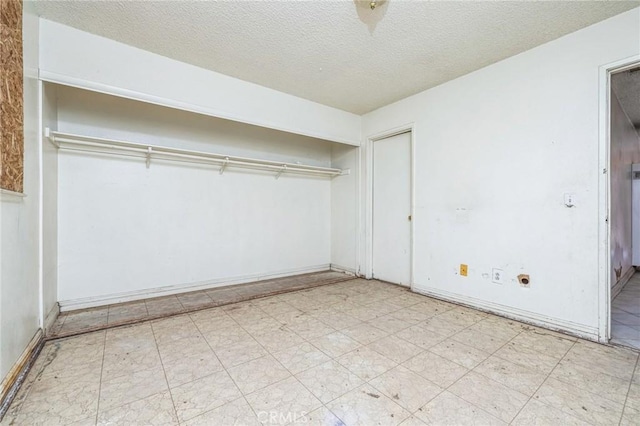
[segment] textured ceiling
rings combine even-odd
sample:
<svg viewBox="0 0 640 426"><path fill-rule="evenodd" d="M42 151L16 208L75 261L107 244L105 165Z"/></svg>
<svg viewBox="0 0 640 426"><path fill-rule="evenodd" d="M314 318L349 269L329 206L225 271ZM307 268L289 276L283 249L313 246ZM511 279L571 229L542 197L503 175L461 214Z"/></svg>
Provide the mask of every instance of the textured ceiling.
<svg viewBox="0 0 640 426"><path fill-rule="evenodd" d="M640 67L631 70L622 72L612 75L611 80L612 87L624 110L629 117L636 128L636 129L640 131Z"/></svg>
<svg viewBox="0 0 640 426"><path fill-rule="evenodd" d="M36 8L42 17L172 58L344 110L362 114L498 61L637 6L640 2L586 1L520 1L506 2L484 1L458 1L452 2L387 0L371 11L367 3L358 0L328 1L110 1L38 1Z"/></svg>

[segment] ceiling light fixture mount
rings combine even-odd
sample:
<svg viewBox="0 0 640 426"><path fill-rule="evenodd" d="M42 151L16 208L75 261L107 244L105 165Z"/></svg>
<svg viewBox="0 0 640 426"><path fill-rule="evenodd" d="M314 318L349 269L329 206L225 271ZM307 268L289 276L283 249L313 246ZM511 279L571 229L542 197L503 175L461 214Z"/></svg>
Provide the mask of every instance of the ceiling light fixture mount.
<svg viewBox="0 0 640 426"><path fill-rule="evenodd" d="M376 8L377 4L377 0L371 0L369 4L369 5L372 11L373 10Z"/></svg>

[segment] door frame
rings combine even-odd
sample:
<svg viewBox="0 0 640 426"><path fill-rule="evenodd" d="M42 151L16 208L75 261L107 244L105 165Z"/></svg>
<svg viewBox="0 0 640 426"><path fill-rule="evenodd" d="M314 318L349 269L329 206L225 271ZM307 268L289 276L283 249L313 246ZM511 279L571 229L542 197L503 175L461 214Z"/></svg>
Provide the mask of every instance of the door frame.
<svg viewBox="0 0 640 426"><path fill-rule="evenodd" d="M410 279L409 286L412 290L414 286L414 254L415 192L415 166L414 162L415 156L415 140L416 132L415 123L410 123L373 134L367 137L365 142L363 159L364 183L364 250L362 262L365 278L369 279L373 279L373 176L373 142L408 132L410 133L410 184L410 204L409 213L412 218L410 222L410 248L409 246L410 269L409 273Z"/></svg>
<svg viewBox="0 0 640 426"><path fill-rule="evenodd" d="M609 219L610 209L610 151L611 143L610 138L611 74L640 66L640 55L635 55L609 64L599 66L599 138L598 171L599 180L598 197L598 339L600 343L608 343L611 336L611 255L610 251L611 243L611 227Z"/></svg>

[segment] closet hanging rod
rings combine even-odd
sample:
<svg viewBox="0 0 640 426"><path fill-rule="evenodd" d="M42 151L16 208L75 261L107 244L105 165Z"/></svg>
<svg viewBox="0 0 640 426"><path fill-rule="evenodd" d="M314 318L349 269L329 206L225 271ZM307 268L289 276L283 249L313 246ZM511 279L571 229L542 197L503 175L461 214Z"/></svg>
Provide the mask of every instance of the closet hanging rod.
<svg viewBox="0 0 640 426"><path fill-rule="evenodd" d="M204 152L145 144L59 132L45 128L45 135L51 143L60 149L146 158L146 163L148 167L152 158L166 160L181 161L195 163L221 165L220 174L224 172L226 168L235 166L247 168L269 170L277 172L276 179L283 173L293 173L333 177L341 175L349 174L350 170L313 166L294 163L288 163Z"/></svg>

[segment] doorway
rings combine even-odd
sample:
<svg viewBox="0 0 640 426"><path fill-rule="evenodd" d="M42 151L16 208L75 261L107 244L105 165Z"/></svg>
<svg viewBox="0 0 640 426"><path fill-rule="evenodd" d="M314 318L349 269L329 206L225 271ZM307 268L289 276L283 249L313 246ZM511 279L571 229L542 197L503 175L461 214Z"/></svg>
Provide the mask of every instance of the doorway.
<svg viewBox="0 0 640 426"><path fill-rule="evenodd" d="M412 224L412 131L406 131L371 141L372 159L372 240L371 251L372 259L372 278L404 286L411 286L412 254L411 246Z"/></svg>
<svg viewBox="0 0 640 426"><path fill-rule="evenodd" d="M640 266L640 233L640 221L636 220L640 213L640 63L636 63L611 73L608 96L609 100L608 120L609 128L609 233L610 258L609 273L611 290L610 331L610 342L640 349L640 275L635 273L635 267Z"/></svg>

